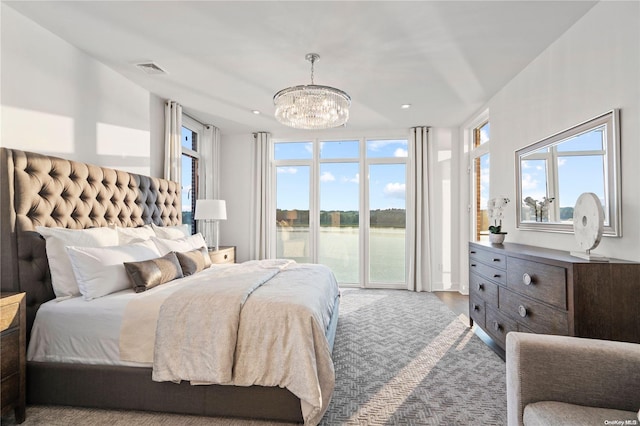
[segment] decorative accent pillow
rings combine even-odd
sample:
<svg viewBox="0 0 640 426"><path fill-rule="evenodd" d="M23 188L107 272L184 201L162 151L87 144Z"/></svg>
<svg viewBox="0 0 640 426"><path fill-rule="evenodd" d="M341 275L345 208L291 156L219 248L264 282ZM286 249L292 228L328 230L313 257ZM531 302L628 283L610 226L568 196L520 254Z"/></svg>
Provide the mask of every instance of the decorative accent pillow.
<svg viewBox="0 0 640 426"><path fill-rule="evenodd" d="M67 247L67 250L80 292L85 300L90 300L129 288L131 285L123 263L141 261L160 257L160 254L152 241L146 241L122 246L100 247Z"/></svg>
<svg viewBox="0 0 640 426"><path fill-rule="evenodd" d="M106 227L83 229L71 229L56 227L50 227L36 226L36 231L42 235L45 239L47 257L51 274L52 286L57 299L62 300L71 297L81 295L68 254L65 248L66 246L87 247L96 247L113 246L118 245L118 234L116 230L112 228Z"/></svg>
<svg viewBox="0 0 640 426"><path fill-rule="evenodd" d="M175 252L171 252L161 257L138 262L124 262L124 266L134 291L138 293L170 281L184 277L183 272Z"/></svg>
<svg viewBox="0 0 640 426"><path fill-rule="evenodd" d="M171 251L180 252L185 252L203 247L206 248L207 246L202 234L199 233L194 235L177 239L165 239L154 237L150 238L156 245L161 254L163 255Z"/></svg>
<svg viewBox="0 0 640 426"><path fill-rule="evenodd" d="M118 244L121 245L130 244L134 242L145 241L156 235L153 229L150 225L146 225L139 227L115 227L118 234Z"/></svg>
<svg viewBox="0 0 640 426"><path fill-rule="evenodd" d="M158 226L154 224L150 224L157 237L165 239L178 239L190 236L189 226L185 224L176 226Z"/></svg>
<svg viewBox="0 0 640 426"><path fill-rule="evenodd" d="M205 269L211 266L212 262L207 249L203 247L186 252L175 252L184 276L192 275Z"/></svg>

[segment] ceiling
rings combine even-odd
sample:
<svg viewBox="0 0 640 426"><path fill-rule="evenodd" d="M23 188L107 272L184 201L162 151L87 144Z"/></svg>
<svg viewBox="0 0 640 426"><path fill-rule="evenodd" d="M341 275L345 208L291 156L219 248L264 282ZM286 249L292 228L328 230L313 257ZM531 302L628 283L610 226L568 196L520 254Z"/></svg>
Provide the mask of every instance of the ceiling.
<svg viewBox="0 0 640 426"><path fill-rule="evenodd" d="M310 83L310 64L304 58L306 53L315 52L322 56L315 68L315 83L337 87L349 93L353 101L348 128L360 132L383 131L421 125L448 127L457 126L476 112L501 88L590 9L596 3L591 1L374 1L340 2L228 1L69 1L21 2L7 1L11 7L154 94L180 102L188 113L204 122L216 125L225 134L247 133L260 130L277 134L287 130L274 119L273 95L284 87ZM133 65L144 61L154 61L168 71L168 75L147 75ZM406 103L413 105L408 110L399 107Z"/></svg>

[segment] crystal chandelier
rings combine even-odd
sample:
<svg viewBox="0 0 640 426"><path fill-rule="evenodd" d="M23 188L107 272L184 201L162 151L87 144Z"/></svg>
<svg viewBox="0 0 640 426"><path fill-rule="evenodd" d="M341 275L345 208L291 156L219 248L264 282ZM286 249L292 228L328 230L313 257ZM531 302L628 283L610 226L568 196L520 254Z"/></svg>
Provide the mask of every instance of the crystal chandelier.
<svg viewBox="0 0 640 426"><path fill-rule="evenodd" d="M349 108L351 104L351 97L343 91L329 86L314 85L314 63L320 58L318 54L310 53L305 56L305 59L311 62L311 84L291 87L279 91L273 98L276 109L275 116L278 121L287 126L299 129L326 129L344 125L349 120Z"/></svg>

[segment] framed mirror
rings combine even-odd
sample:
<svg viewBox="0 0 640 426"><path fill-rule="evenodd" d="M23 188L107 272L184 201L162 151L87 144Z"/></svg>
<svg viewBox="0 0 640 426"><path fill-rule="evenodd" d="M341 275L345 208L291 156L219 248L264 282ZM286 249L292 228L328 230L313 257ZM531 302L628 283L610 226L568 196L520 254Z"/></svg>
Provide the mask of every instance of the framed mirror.
<svg viewBox="0 0 640 426"><path fill-rule="evenodd" d="M579 196L585 192L594 192L602 202L605 218L603 235L621 237L620 186L620 146L618 122L619 110L613 110L516 151L515 159L516 171L516 225L519 229L540 231L573 233L573 209Z"/></svg>

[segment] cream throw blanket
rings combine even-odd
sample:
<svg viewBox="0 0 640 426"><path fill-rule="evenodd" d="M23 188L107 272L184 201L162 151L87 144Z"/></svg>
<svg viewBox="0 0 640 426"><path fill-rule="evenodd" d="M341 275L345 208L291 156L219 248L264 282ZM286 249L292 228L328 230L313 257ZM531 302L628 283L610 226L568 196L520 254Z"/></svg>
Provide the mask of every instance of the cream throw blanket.
<svg viewBox="0 0 640 426"><path fill-rule="evenodd" d="M126 309L120 339L121 358L128 361L147 362L153 359L153 379L157 381L174 381L189 380L193 384L226 384L246 386L255 385L284 387L300 398L305 424L318 424L327 407L334 387L334 372L325 332L329 323L338 287L330 270L320 265L295 264L289 260L255 261L211 271L204 271L185 280L174 288L156 292L130 302Z"/></svg>

